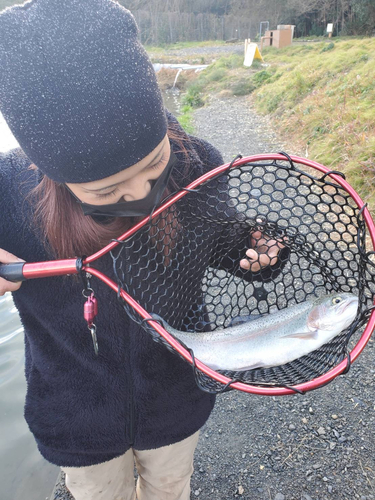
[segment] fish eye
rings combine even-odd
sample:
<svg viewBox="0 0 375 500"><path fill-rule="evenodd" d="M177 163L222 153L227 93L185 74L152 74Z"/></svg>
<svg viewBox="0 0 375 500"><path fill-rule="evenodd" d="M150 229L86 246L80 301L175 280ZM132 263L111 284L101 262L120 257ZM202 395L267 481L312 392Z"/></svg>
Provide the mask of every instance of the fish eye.
<svg viewBox="0 0 375 500"><path fill-rule="evenodd" d="M342 298L340 297L336 297L332 299L332 304L335 305L340 304L338 303L342 302Z"/></svg>

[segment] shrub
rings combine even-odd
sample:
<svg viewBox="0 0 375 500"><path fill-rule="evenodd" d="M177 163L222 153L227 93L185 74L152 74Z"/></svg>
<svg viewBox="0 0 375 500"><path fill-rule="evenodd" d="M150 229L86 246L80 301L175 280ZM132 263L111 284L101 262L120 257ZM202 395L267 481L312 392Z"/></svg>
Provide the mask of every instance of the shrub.
<svg viewBox="0 0 375 500"><path fill-rule="evenodd" d="M272 72L271 72L267 70L263 70L254 74L252 79L254 83L257 87L261 86L262 84L266 82L273 76Z"/></svg>
<svg viewBox="0 0 375 500"><path fill-rule="evenodd" d="M190 106L193 108L197 108L203 106L204 102L201 95L201 87L197 85L191 85L188 89L186 94L185 95L182 99L182 103L185 105Z"/></svg>
<svg viewBox="0 0 375 500"><path fill-rule="evenodd" d="M216 68L211 71L212 72L207 73L206 77L208 81L219 81L223 79L226 74L226 70L223 68Z"/></svg>
<svg viewBox="0 0 375 500"><path fill-rule="evenodd" d="M331 42L329 43L322 48L321 52L324 52L334 49L335 46L333 42Z"/></svg>
<svg viewBox="0 0 375 500"><path fill-rule="evenodd" d="M254 91L256 87L252 81L251 79L247 78L248 79L242 78L236 82L231 86L231 90L233 94L233 95L238 96L246 95Z"/></svg>

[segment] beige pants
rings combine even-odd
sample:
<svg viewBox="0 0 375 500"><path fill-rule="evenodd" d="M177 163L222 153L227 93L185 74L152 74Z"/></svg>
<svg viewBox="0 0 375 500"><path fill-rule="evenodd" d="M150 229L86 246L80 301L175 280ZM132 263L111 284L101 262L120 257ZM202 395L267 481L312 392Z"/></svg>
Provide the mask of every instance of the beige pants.
<svg viewBox="0 0 375 500"><path fill-rule="evenodd" d="M193 455L198 441L199 431L188 438L175 444L152 450L139 451L131 448L124 455L104 463L92 466L76 468L65 467L61 469L66 473L66 485L76 500L136 500L190 500L190 479L193 472ZM134 471L134 460L136 465L139 477L135 488Z"/></svg>

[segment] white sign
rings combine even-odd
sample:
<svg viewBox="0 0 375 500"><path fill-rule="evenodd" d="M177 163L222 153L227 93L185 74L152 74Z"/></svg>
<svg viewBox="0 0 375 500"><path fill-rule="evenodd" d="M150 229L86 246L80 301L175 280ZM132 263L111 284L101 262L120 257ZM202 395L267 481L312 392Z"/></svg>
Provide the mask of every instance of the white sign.
<svg viewBox="0 0 375 500"><path fill-rule="evenodd" d="M327 33L332 33L333 31L333 23L328 23L327 26Z"/></svg>
<svg viewBox="0 0 375 500"><path fill-rule="evenodd" d="M254 59L260 60L263 61L263 59L261 55L258 47L256 43L254 43L250 42L250 39L246 39L245 42L245 57L243 65L249 68L252 64Z"/></svg>

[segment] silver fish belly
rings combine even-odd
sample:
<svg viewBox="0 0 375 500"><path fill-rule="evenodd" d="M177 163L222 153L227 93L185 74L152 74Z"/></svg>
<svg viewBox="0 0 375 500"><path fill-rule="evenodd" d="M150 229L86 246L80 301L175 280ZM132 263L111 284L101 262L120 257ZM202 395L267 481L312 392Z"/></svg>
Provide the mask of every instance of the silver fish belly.
<svg viewBox="0 0 375 500"><path fill-rule="evenodd" d="M182 332L171 327L156 314L151 314L155 319L159 319L166 330L194 351L195 357L211 368L218 370L243 371L261 367L265 368L283 365L309 353L317 349L337 336L351 324L356 317L358 306L358 299L355 295L347 293L335 293L311 300L263 316L250 322L241 323L235 326L210 332Z"/></svg>

